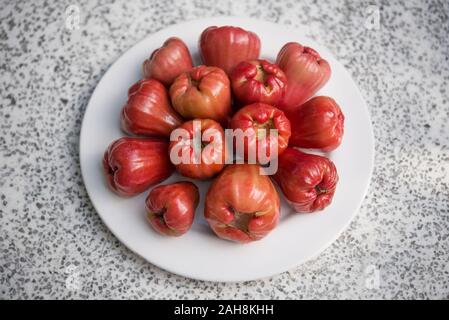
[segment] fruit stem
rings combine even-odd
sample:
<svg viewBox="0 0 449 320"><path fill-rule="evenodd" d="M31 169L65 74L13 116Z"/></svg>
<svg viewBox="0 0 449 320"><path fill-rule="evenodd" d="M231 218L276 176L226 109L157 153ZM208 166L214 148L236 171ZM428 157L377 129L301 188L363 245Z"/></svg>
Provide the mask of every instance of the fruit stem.
<svg viewBox="0 0 449 320"><path fill-rule="evenodd" d="M248 227L250 220L254 217L255 213L241 213L236 211L232 208L229 209L234 213L234 218L229 225L230 226L234 227L246 233L248 233L249 232Z"/></svg>
<svg viewBox="0 0 449 320"><path fill-rule="evenodd" d="M198 89L200 83L201 82L197 80L190 77L190 82L191 86L196 88Z"/></svg>
<svg viewBox="0 0 449 320"><path fill-rule="evenodd" d="M318 184L316 187L315 185L315 190L316 190L318 194L323 194L328 192L328 190L326 189L322 189Z"/></svg>
<svg viewBox="0 0 449 320"><path fill-rule="evenodd" d="M259 123L255 122L256 134L258 139L261 139L266 137L269 136L270 132L270 129L275 129L273 118L270 118L269 120L262 123Z"/></svg>
<svg viewBox="0 0 449 320"><path fill-rule="evenodd" d="M266 74L262 66L260 65L256 65L257 72L254 78L256 80L264 84L265 85L266 78Z"/></svg>

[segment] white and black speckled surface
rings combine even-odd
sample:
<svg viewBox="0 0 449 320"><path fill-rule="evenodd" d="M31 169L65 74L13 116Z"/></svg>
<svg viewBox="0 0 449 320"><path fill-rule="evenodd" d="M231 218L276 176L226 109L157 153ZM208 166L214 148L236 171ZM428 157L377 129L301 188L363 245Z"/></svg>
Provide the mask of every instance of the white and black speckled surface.
<svg viewBox="0 0 449 320"><path fill-rule="evenodd" d="M3 0L0 13L0 298L292 298L449 298L449 39L449 3L445 1L410 1L393 4L389 1L334 1L325 4L320 1L241 1L179 1L176 6L160 1L76 1L62 2L26 1L20 2ZM90 203L81 179L78 155L78 139L83 113L92 92L108 66L128 48L148 34L180 21L209 16L243 15L304 28L309 36L326 45L347 68L359 85L370 109L376 140L375 170L369 193L358 215L349 228L336 242L316 259L288 272L266 280L231 284L198 282L174 275L154 267L138 257L118 242L105 227ZM66 9L71 3L80 7L80 28L72 31L66 27ZM370 4L380 9L380 26L376 28L366 24Z"/></svg>

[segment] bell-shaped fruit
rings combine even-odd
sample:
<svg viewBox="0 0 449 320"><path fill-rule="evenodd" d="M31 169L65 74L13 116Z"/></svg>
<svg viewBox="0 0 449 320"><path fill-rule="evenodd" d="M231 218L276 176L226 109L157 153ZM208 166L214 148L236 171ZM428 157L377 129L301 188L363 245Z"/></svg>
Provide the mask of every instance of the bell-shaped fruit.
<svg viewBox="0 0 449 320"><path fill-rule="evenodd" d="M255 103L246 106L239 110L233 117L230 123L230 127L234 130L234 146L237 154L244 157L244 160L253 163L265 164L282 153L287 147L291 133L290 122L281 110L269 105L261 103ZM237 129L241 129L240 133Z"/></svg>
<svg viewBox="0 0 449 320"><path fill-rule="evenodd" d="M174 168L170 161L168 154L168 143L159 139L151 138L135 138L123 137L110 144L103 157L103 168L110 188L119 195L124 196L131 196L136 195L146 190L150 187L168 178L173 173Z"/></svg>
<svg viewBox="0 0 449 320"><path fill-rule="evenodd" d="M224 130L216 121L209 119L197 119L188 121L174 131L171 140L169 148L171 161L174 163L179 173L183 176L202 180L210 178L219 173L224 167L227 154L227 146L225 142Z"/></svg>
<svg viewBox="0 0 449 320"><path fill-rule="evenodd" d="M238 64L231 74L231 82L234 95L241 104L247 104L260 102L272 105L277 105L281 100L283 98L287 83L287 79L284 73L277 65L264 60L252 60L248 61L244 61Z"/></svg>
<svg viewBox="0 0 449 320"><path fill-rule="evenodd" d="M158 80L167 86L171 85L177 76L185 72L188 72L193 66L192 59L188 48L184 42L181 39L174 37L168 39L164 42L163 46L153 51L149 59L145 60L143 64L143 73L146 78L153 78Z"/></svg>
<svg viewBox="0 0 449 320"><path fill-rule="evenodd" d="M236 65L243 61L258 59L261 45L259 37L254 33L243 29L239 27L229 26L224 26L220 27L212 26L204 30L201 35L199 41L199 49L202 60L205 65L222 68L229 76Z"/></svg>
<svg viewBox="0 0 449 320"><path fill-rule="evenodd" d="M288 111L298 107L309 99L329 80L331 73L331 69L329 63L325 60L313 49L294 42L291 42L284 45L278 54L276 62L286 75L287 79L287 89L279 107L285 111Z"/></svg>
<svg viewBox="0 0 449 320"><path fill-rule="evenodd" d="M192 69L190 72L184 73L177 78L170 88L170 96L174 109L186 119L212 119L219 122L224 126L228 120L231 112L231 91L229 79L222 69L215 67L203 66L199 66Z"/></svg>
<svg viewBox="0 0 449 320"><path fill-rule="evenodd" d="M292 135L290 139L290 145L303 148L316 149L328 152L337 148L341 143L344 130L344 116L339 106L332 98L324 96L319 96L311 99L304 104L299 108L287 114L291 124L292 131Z"/></svg>
<svg viewBox="0 0 449 320"><path fill-rule="evenodd" d="M207 193L205 204L205 217L213 230L219 237L228 240L244 243L258 240L266 236L270 231L274 229L278 222L280 209L280 201L279 196L269 176L261 174L260 166L252 164L234 164L226 167L222 173L215 179Z"/></svg>
<svg viewBox="0 0 449 320"><path fill-rule="evenodd" d="M278 168L277 172L274 176L275 181L278 183L286 198L296 212L313 212L323 209L330 204L333 198L338 180L338 176L336 168L332 161L324 157L311 154L307 154L293 148L287 148L283 154L278 158Z"/></svg>
<svg viewBox="0 0 449 320"><path fill-rule="evenodd" d="M158 186L151 190L146 200L147 220L155 230L164 235L173 236L180 236L186 233L190 228L193 222L195 213L199 200L199 193L198 189L194 183L186 181Z"/></svg>
<svg viewBox="0 0 449 320"><path fill-rule="evenodd" d="M121 117L121 125L123 130L129 134L149 136L169 137L172 130L182 124L183 120L180 116L171 106L167 90L160 82L154 79L143 79L131 86L128 93L128 100L122 110Z"/></svg>

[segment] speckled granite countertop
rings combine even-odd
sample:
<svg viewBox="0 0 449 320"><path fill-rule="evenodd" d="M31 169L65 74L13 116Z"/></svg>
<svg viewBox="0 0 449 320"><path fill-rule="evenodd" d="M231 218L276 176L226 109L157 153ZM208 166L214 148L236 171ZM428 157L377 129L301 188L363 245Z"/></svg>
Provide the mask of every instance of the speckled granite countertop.
<svg viewBox="0 0 449 320"><path fill-rule="evenodd" d="M333 1L327 4L315 1L236 1L178 1L175 7L172 2L86 1L57 2L29 1L2 1L0 13L0 298L266 298L449 298L449 43L449 3L445 1L409 1L395 6L389 1ZM78 140L83 113L92 92L105 71L126 49L148 34L180 21L212 16L241 14L303 28L309 36L326 45L347 68L359 85L370 109L376 140L375 170L369 192L358 215L349 228L337 241L316 259L285 273L266 280L231 284L199 282L171 274L149 264L128 250L104 226L91 204L81 179L78 155ZM79 8L79 25L75 18Z"/></svg>

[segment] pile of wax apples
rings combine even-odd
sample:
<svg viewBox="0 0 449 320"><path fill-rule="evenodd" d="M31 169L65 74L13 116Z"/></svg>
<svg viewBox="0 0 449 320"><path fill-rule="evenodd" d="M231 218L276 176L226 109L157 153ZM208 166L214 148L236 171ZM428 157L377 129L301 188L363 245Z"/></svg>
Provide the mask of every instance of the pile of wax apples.
<svg viewBox="0 0 449 320"><path fill-rule="evenodd" d="M259 59L260 41L257 35L238 27L227 26L213 27L203 30L199 40L199 51L204 65L194 66L187 46L179 38L170 38L143 63L144 78L129 88L128 99L121 112L121 125L123 130L134 137L123 137L112 143L105 152L103 162L105 174L112 190L122 196L134 196L165 180L176 170L185 177L204 180L214 178L205 198L205 217L213 231L221 238L241 242L248 242L261 239L278 224L280 209L279 196L269 176L260 174L261 164L236 163L225 165L225 158L229 148L225 142L224 128L245 130L252 139L245 140L242 157L246 157L249 152L264 146L269 160L273 150L277 150L278 170L272 177L296 212L313 212L322 209L331 203L338 179L336 168L327 157L305 153L296 148L310 149L328 152L338 147L342 140L344 117L339 106L332 98L324 96L312 97L329 79L331 72L329 64L313 49L294 42L284 44L277 57L276 63ZM179 236L187 232L192 225L199 200L198 188L192 182L184 181L154 187L146 199L147 219L154 229L164 235ZM194 120L198 120L203 138L200 149L201 161L173 164L169 155L174 148L193 157L191 138L194 130ZM177 128L182 128L189 134L171 142L170 133ZM269 135L258 129L278 129L278 135Z"/></svg>

